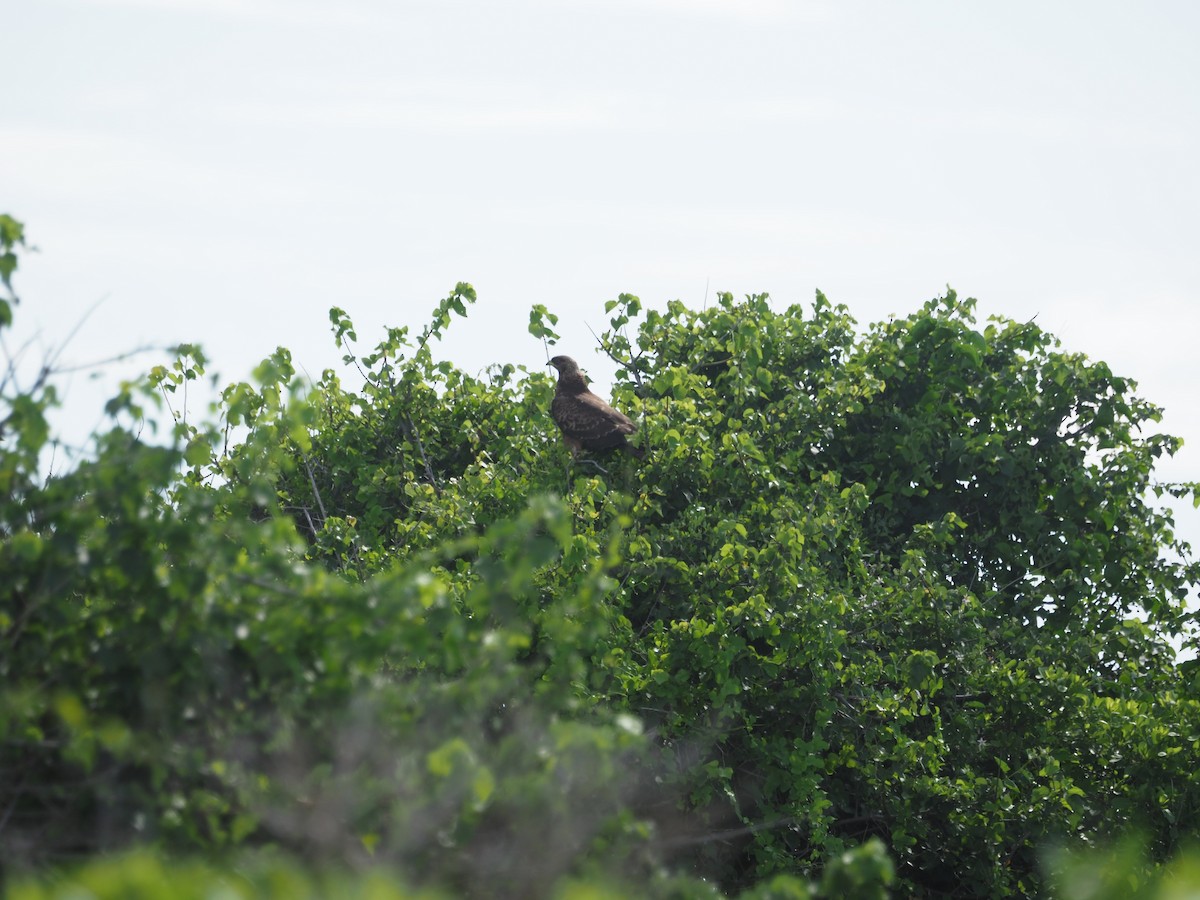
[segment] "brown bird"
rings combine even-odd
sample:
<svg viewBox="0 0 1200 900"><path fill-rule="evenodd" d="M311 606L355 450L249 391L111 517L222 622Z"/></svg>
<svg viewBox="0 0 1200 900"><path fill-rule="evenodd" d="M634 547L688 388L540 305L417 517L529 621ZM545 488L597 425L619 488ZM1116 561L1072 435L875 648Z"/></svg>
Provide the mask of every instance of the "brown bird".
<svg viewBox="0 0 1200 900"><path fill-rule="evenodd" d="M627 436L636 432L636 426L631 420L588 389L587 383L577 364L572 358L559 355L548 362L559 372L555 395L551 407L551 413L573 455L577 455L580 450L601 451L620 449L638 458L643 458L644 450L627 443Z"/></svg>

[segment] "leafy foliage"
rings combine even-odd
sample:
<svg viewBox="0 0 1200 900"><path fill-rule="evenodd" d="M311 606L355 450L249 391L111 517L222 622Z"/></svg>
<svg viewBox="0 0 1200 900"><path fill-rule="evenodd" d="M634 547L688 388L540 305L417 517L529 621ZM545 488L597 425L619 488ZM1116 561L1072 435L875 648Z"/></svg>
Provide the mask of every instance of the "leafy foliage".
<svg viewBox="0 0 1200 900"><path fill-rule="evenodd" d="M1148 855L1129 865L1146 874L1197 835L1198 682L1169 641L1194 642L1185 601L1200 570L1149 493L1195 498L1196 486L1155 483L1152 465L1179 440L1143 431L1160 413L1103 365L1066 352L1032 323L974 320L974 303L950 292L911 315L860 331L845 309L825 300L776 312L765 295L649 311L631 294L610 302L601 349L621 364L613 404L639 418L648 455L573 465L546 415L554 384L544 370L505 363L473 376L434 356L435 343L476 298L462 283L434 308L424 329L392 328L366 353L347 312L333 308L330 325L349 372L302 383L282 347L204 417L188 411L188 386L206 375L207 359L194 345L118 393L89 461L47 480L39 474L54 386L3 384L0 441L0 853L6 866L50 863L139 843L176 853L278 849L324 866L399 873L397 884L467 896L649 895L779 897L1038 893L1046 886L1041 851L1144 832ZM116 897L129 878L159 879L154 856L80 869ZM558 340L553 313L535 305L528 330L548 345ZM170 428L158 445L141 437L165 412ZM194 884L221 876L200 866ZM306 880L292 896L324 890Z"/></svg>

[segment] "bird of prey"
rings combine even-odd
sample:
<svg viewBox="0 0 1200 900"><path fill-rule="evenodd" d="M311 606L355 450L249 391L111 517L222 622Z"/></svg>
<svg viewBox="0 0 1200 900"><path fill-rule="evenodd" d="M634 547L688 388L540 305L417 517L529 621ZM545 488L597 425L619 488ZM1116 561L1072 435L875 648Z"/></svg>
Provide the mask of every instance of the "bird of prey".
<svg viewBox="0 0 1200 900"><path fill-rule="evenodd" d="M551 358L548 363L558 371L558 379L554 398L551 405L551 413L573 455L577 455L580 450L601 451L620 449L638 458L643 458L644 450L627 443L627 436L636 432L636 426L631 420L588 389L586 381L577 364L572 358L562 355Z"/></svg>

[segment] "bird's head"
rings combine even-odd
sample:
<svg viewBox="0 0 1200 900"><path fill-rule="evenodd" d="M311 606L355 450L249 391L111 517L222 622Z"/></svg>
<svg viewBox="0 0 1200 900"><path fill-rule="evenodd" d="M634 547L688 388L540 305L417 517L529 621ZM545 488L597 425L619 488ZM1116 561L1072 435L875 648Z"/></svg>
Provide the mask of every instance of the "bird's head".
<svg viewBox="0 0 1200 900"><path fill-rule="evenodd" d="M579 367L575 360L568 356L560 355L552 358L548 361L547 365L554 367L562 375L571 375L579 372Z"/></svg>
<svg viewBox="0 0 1200 900"><path fill-rule="evenodd" d="M558 372L556 393L581 394L588 392L588 382L575 360L570 357L561 355L554 357L548 361L547 365L554 367Z"/></svg>

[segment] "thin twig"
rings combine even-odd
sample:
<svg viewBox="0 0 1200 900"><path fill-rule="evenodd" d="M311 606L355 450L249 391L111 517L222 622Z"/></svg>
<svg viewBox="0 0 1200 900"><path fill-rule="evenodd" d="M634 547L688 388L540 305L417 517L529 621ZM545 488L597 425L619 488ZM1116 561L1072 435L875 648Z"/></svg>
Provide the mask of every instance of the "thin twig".
<svg viewBox="0 0 1200 900"><path fill-rule="evenodd" d="M158 386L174 422L179 422L179 417L175 412L170 402L168 393L165 389L163 382L160 382Z"/></svg>
<svg viewBox="0 0 1200 900"><path fill-rule="evenodd" d="M328 516L313 474L312 468L308 459L307 454L302 454L302 458L304 463L306 472L320 511L321 515L323 521L327 520ZM316 533L314 528L314 534Z"/></svg>
<svg viewBox="0 0 1200 900"><path fill-rule="evenodd" d="M609 472L597 463L594 459L589 458L585 458L579 461L582 464L586 464L591 466L604 475L608 476Z"/></svg>
<svg viewBox="0 0 1200 900"><path fill-rule="evenodd" d="M74 365L54 368L53 373L57 375L70 374L100 367L124 361L140 354L163 349L153 345L145 345L111 357Z"/></svg>
<svg viewBox="0 0 1200 900"><path fill-rule="evenodd" d="M83 326L96 310L107 301L110 295L106 294L98 299L89 307L60 344L56 352L47 362L47 366L53 370L55 363L71 342L78 334Z"/></svg>
<svg viewBox="0 0 1200 900"><path fill-rule="evenodd" d="M641 374L637 366L637 362L641 359L642 354L638 354L627 361L619 358L612 353L588 323L585 323L600 347L607 357L623 369L632 372L635 382L640 390L643 386ZM628 344L628 336L625 339Z"/></svg>
<svg viewBox="0 0 1200 900"><path fill-rule="evenodd" d="M426 477L434 489L436 494L440 497L442 492L438 481L432 469L419 433L410 416L405 412L403 423L407 436L415 442L425 470Z"/></svg>
<svg viewBox="0 0 1200 900"><path fill-rule="evenodd" d="M784 817L767 822L698 835L690 835L683 837L668 838L655 842L655 846L667 848L683 847L716 842L722 842L735 838L757 833L763 831L796 824L798 820L796 817Z"/></svg>
<svg viewBox="0 0 1200 900"><path fill-rule="evenodd" d="M15 353L10 353L2 331L0 331L0 348L8 362L4 378L0 383L0 393L6 388L10 379L18 393L26 393L17 382L17 374L16 367L29 348L40 335L40 331L27 339ZM43 382L47 374L47 370L44 365L31 392L35 391Z"/></svg>
<svg viewBox="0 0 1200 900"><path fill-rule="evenodd" d="M47 474L43 487L43 489L47 488L53 478L54 468L59 441L56 439L51 442L51 457L49 461Z"/></svg>

